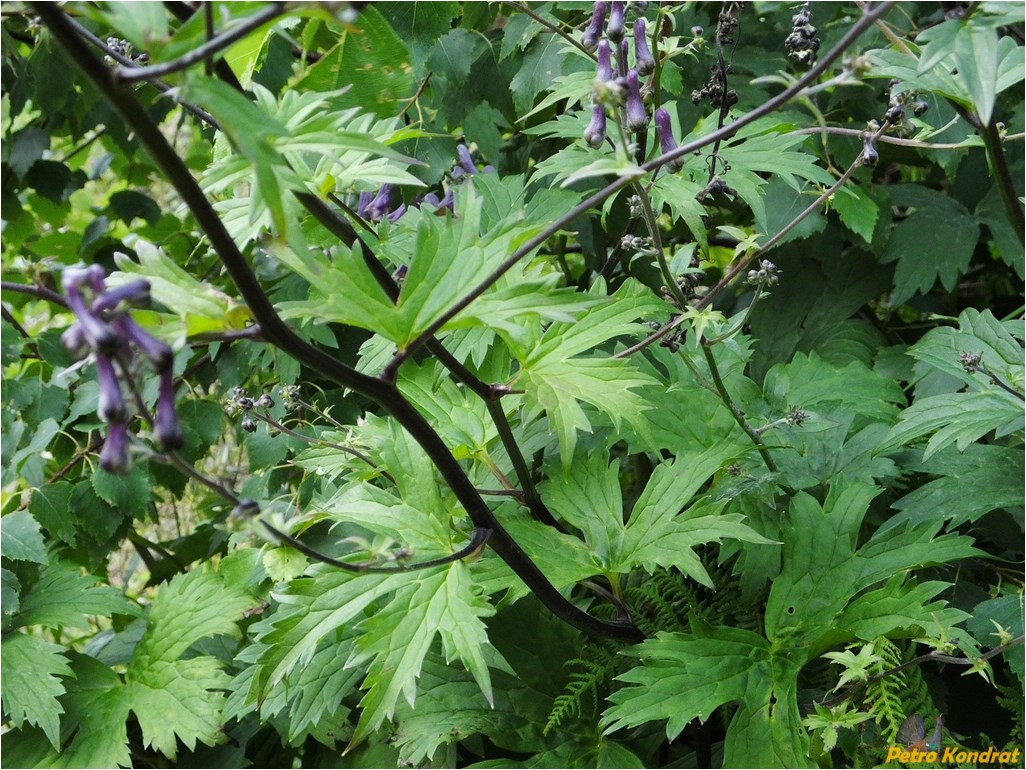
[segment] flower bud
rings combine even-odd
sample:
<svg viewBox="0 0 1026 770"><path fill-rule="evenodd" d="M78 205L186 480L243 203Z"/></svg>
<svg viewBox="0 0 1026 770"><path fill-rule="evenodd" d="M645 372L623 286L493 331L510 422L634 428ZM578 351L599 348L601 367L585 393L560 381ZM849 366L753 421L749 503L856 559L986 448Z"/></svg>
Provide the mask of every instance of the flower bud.
<svg viewBox="0 0 1026 770"><path fill-rule="evenodd" d="M607 83L612 80L613 76L611 62L611 47L609 41L603 39L598 43L597 58L597 66L596 79L603 83Z"/></svg>
<svg viewBox="0 0 1026 770"><path fill-rule="evenodd" d="M128 415L126 406L120 386L112 361L104 355L96 354L96 364L99 392L98 415L108 423L123 423L127 421Z"/></svg>
<svg viewBox="0 0 1026 770"><path fill-rule="evenodd" d="M635 133L643 130L648 126L649 118L641 96L639 78L637 70L633 69L628 72L628 90L625 108L626 115L625 126L629 132Z"/></svg>
<svg viewBox="0 0 1026 770"><path fill-rule="evenodd" d="M608 23L606 29L606 34L609 39L615 42L621 41L625 34L625 26L624 22L625 4L622 0L614 0L611 4L611 8Z"/></svg>
<svg viewBox="0 0 1026 770"><path fill-rule="evenodd" d="M255 432L257 428L256 422L247 414L243 418L241 422L241 426L244 431L251 433Z"/></svg>
<svg viewBox="0 0 1026 770"><path fill-rule="evenodd" d="M174 380L172 370L168 369L161 374L156 414L154 422L154 432L158 444L165 449L172 450L180 448L184 443L183 434L175 408Z"/></svg>
<svg viewBox="0 0 1026 770"><path fill-rule="evenodd" d="M274 407L274 401L272 397L268 394L264 392L255 402L255 406L266 409Z"/></svg>
<svg viewBox="0 0 1026 770"><path fill-rule="evenodd" d="M863 132L863 150L860 156L861 165L871 167L877 164L879 157L873 142L873 134L869 132Z"/></svg>
<svg viewBox="0 0 1026 770"><path fill-rule="evenodd" d="M115 288L105 291L93 302L92 311L99 316L108 311L114 310L123 304L127 307L144 307L150 305L150 285L148 281L142 279L134 280Z"/></svg>
<svg viewBox="0 0 1026 770"><path fill-rule="evenodd" d="M69 283L65 275L65 293L69 307L75 315L84 337L92 348L103 355L113 355L121 345L121 340L111 326L96 316L86 304L77 283Z"/></svg>
<svg viewBox="0 0 1026 770"><path fill-rule="evenodd" d="M668 111L660 106L655 112L654 117L657 137L659 141L662 155L677 149L678 145L673 136L671 122L671 117ZM668 173L673 173L679 170L683 165L681 159L675 159L665 164L664 167Z"/></svg>
<svg viewBox="0 0 1026 770"><path fill-rule="evenodd" d="M602 26L605 20L608 8L608 3L601 1L594 3L592 16L590 22L583 35L581 41L582 45L589 51L594 50L599 41L602 31Z"/></svg>
<svg viewBox="0 0 1026 770"><path fill-rule="evenodd" d="M646 36L646 20L642 17L637 19L634 24L635 65L639 74L643 76L650 74L655 68L655 61L651 53Z"/></svg>
<svg viewBox="0 0 1026 770"><path fill-rule="evenodd" d="M109 473L122 475L128 472L130 468L128 453L128 447L129 439L127 423L111 423L100 457L101 467Z"/></svg>
<svg viewBox="0 0 1026 770"><path fill-rule="evenodd" d="M472 175L477 174L477 169L469 150L465 145L461 144L457 146L457 152L459 159L459 164L466 173Z"/></svg>
<svg viewBox="0 0 1026 770"><path fill-rule="evenodd" d="M165 343L154 338L128 315L121 315L112 320L112 326L126 339L140 350L152 364L157 372L161 373L169 370L173 362L173 354L171 348Z"/></svg>
<svg viewBox="0 0 1026 770"><path fill-rule="evenodd" d="M604 105L597 103L593 107L593 112L591 121L585 131L583 135L584 140L592 147L597 147L601 146L605 138L606 124L606 113Z"/></svg>

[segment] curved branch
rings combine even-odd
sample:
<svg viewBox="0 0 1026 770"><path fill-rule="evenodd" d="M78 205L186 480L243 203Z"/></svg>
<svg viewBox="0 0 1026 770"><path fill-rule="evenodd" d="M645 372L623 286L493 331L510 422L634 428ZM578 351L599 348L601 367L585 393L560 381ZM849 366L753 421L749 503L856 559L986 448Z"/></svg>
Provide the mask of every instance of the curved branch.
<svg viewBox="0 0 1026 770"><path fill-rule="evenodd" d="M589 634L636 643L644 636L633 624L599 619L581 610L558 591L498 521L441 438L419 412L401 394L394 385L359 372L298 336L278 315L251 268L184 162L180 159L127 85L112 81L105 66L86 47L59 6L44 2L33 2L32 7L78 67L88 77L132 129L143 146L189 208L242 295L268 341L287 352L298 361L339 384L373 401L400 423L429 456L477 528L493 530L489 544L552 613L565 622Z"/></svg>

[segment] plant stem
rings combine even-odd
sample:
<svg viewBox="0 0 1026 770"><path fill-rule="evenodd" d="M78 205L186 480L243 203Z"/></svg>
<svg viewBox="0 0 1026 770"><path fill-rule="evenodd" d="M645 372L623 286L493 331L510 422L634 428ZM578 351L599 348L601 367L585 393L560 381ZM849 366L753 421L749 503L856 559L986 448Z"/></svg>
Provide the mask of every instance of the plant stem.
<svg viewBox="0 0 1026 770"><path fill-rule="evenodd" d="M563 621L587 633L637 643L644 635L632 624L605 620L591 616L561 595L495 517L444 442L425 419L392 384L359 372L298 336L276 312L253 271L184 162L179 158L130 88L111 79L105 65L91 54L59 6L37 1L31 5L64 50L118 112L190 210L256 318L267 340L299 361L337 383L377 403L421 445L478 529L492 530L489 544L549 610Z"/></svg>
<svg viewBox="0 0 1026 770"><path fill-rule="evenodd" d="M158 78L187 68L214 55L285 12L287 6L286 2L273 2L270 6L256 13L251 17L240 22L237 26L199 46L175 60L146 67L118 68L114 73L114 77L119 81L127 83Z"/></svg>
<svg viewBox="0 0 1026 770"><path fill-rule="evenodd" d="M758 431L752 427L730 395L723 382L714 356L710 346L702 342L701 347L709 366L712 378L719 396L743 431L751 438L768 469L772 472L776 472L776 467L766 448Z"/></svg>

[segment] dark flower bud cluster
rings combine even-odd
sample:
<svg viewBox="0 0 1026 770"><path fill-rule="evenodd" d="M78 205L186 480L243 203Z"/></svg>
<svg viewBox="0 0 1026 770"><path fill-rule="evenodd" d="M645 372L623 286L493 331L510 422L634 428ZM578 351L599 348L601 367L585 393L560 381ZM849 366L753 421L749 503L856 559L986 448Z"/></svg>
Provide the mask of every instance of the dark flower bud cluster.
<svg viewBox="0 0 1026 770"><path fill-rule="evenodd" d="M255 399L249 396L242 386L235 386L226 404L225 410L229 417L236 417L239 413L243 415L240 425L244 431L251 433L256 431L257 423L251 414L252 410L259 408L264 410L272 408L275 404L273 398L265 392ZM286 393L284 387L279 394Z"/></svg>
<svg viewBox="0 0 1026 770"><path fill-rule="evenodd" d="M106 39L106 44L110 51L119 56L131 60L140 65L146 65L149 61L149 56L147 52L135 53L133 44L129 41L111 36ZM106 57L107 63L114 63L110 57Z"/></svg>
<svg viewBox="0 0 1026 770"><path fill-rule="evenodd" d="M870 130L862 133L863 145L863 149L860 158L861 165L868 167L873 167L877 164L879 157L878 151L876 150L874 140L875 132Z"/></svg>
<svg viewBox="0 0 1026 770"><path fill-rule="evenodd" d="M801 11L791 19L793 23L792 29L785 41L785 48L788 58L795 62L804 66L810 66L814 64L820 45L816 27L811 24L811 18L812 2L805 2Z"/></svg>
<svg viewBox="0 0 1026 770"><path fill-rule="evenodd" d="M158 444L165 449L177 449L183 445L183 437L175 406L172 351L169 346L148 334L128 313L129 308L147 306L150 302L150 285L144 280L133 280L114 288L107 289L103 267L95 265L85 268L68 268L63 273L62 284L68 304L77 319L62 335L63 344L76 356L94 355L99 389L98 415L110 425L100 458L101 466L110 473L126 473L130 467L128 449L130 438L128 427L130 416L114 361L126 372L131 371L131 358L136 353L141 354L160 376L156 416L153 420L154 435Z"/></svg>
<svg viewBox="0 0 1026 770"><path fill-rule="evenodd" d="M761 260L757 269L750 270L747 275L747 283L754 285L766 287L774 285L779 281L779 270L775 264L768 260Z"/></svg>
<svg viewBox="0 0 1026 770"><path fill-rule="evenodd" d="M963 352L957 357L960 364L966 372L972 374L979 370L982 359L982 354Z"/></svg>

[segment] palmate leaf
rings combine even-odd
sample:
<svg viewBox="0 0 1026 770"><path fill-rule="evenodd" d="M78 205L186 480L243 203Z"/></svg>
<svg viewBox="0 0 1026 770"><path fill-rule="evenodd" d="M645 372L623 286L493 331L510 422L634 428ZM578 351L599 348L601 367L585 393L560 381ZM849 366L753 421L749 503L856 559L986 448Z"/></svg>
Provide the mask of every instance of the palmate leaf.
<svg viewBox="0 0 1026 770"><path fill-rule="evenodd" d="M878 488L836 477L823 506L803 491L794 496L784 525L789 535L783 546L783 569L773 582L766 608L765 637L742 629L711 627L692 620L692 634L663 634L628 651L643 663L617 678L635 685L613 693L603 719L607 732L657 719L667 719L667 736L675 738L692 718L705 719L718 705L734 701L742 703L729 726L724 746L724 766L791 767L809 766L809 739L802 725L797 699L797 675L806 662L829 648L862 635L865 640L890 634L909 635L926 627L951 635L953 625L965 619L967 614L932 599L946 586L936 582L919 585L905 580L908 569L926 564L942 563L977 554L970 538L956 535L934 536L937 526L897 527L878 532L856 551L862 520ZM878 589L866 590L882 581L889 581Z"/></svg>
<svg viewBox="0 0 1026 770"><path fill-rule="evenodd" d="M230 680L217 659L207 656L181 659L188 648L201 639L221 634L237 637L241 634L236 624L255 601L220 575L199 570L177 576L158 593L151 610L146 631L136 648L126 674L125 701L138 718L145 744L174 759L179 738L191 751L199 741L211 746L225 739L221 729L221 712L225 699L224 691Z"/></svg>
<svg viewBox="0 0 1026 770"><path fill-rule="evenodd" d="M15 727L20 728L25 722L42 728L55 750L60 748L60 732L59 719L64 710L56 698L64 694L65 688L59 677L74 676L67 659L62 655L63 647L23 633L15 633L4 638L0 645L4 667L4 675L0 681L0 695L4 712Z"/></svg>
<svg viewBox="0 0 1026 770"><path fill-rule="evenodd" d="M20 610L14 617L12 622L14 627L41 625L49 627L69 626L86 630L90 629L89 615L110 616L114 614L135 615L141 614L138 606L123 596L113 587L97 585L98 579L83 574L78 566L61 561L53 561L42 569L39 580L32 585L22 598Z"/></svg>
<svg viewBox="0 0 1026 770"><path fill-rule="evenodd" d="M673 462L663 463L655 469L625 524L623 515L618 462L609 463L601 452L575 459L569 476L556 475L539 489L553 511L573 526L582 530L596 565L606 572L627 572L639 565L651 571L658 567L676 567L704 585L712 587L711 579L692 549L695 545L732 538L759 543L771 543L743 523L741 514L721 514L717 505L697 503L681 513L694 494L735 452L735 447L727 441L702 452L681 453Z"/></svg>
<svg viewBox="0 0 1026 770"><path fill-rule="evenodd" d="M643 434L648 429L643 414L648 406L644 398L631 389L657 384L655 379L637 369L625 359L614 359L609 357L583 358L578 355L619 336L635 335L645 328L636 320L666 312L666 304L635 282L627 281L607 302L586 312L576 323L554 323L546 330L539 344L523 361L517 383L525 390L525 407L529 418L545 411L558 438L564 471L568 470L573 457L577 432L591 430L591 424L579 402L588 403L604 412L618 429L622 419Z"/></svg>

